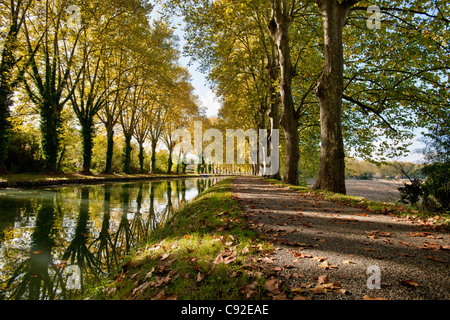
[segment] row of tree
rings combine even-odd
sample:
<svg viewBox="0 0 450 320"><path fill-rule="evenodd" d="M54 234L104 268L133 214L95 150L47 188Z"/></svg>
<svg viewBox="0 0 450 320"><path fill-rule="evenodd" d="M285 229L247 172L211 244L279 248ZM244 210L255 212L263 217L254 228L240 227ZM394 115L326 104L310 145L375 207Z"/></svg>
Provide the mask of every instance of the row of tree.
<svg viewBox="0 0 450 320"><path fill-rule="evenodd" d="M46 172L59 171L61 159L65 156L64 135L70 125L75 125L81 134L82 152L82 171L89 174L91 169L95 128L103 127L107 139L106 158L104 171L109 174L112 170L115 131L121 132L124 140L123 161L123 172L130 173L132 144L139 146L139 162L140 172L144 167L144 144L150 143L152 151L152 170L155 171L157 142L163 141L171 153L174 145L170 133L177 127L187 125L192 118L201 116L201 111L187 69L180 65L177 38L172 27L160 19L152 19L153 6L144 0L108 1L16 0L1 2L0 10L2 25L1 35L0 104L0 171L5 173L8 146L14 133L14 119L11 114L39 115L40 149L43 166Z"/></svg>
<svg viewBox="0 0 450 320"><path fill-rule="evenodd" d="M383 160L405 154L414 130L419 127L432 132L448 123L449 97L450 39L448 15L450 8L448 1L389 1L325 0L214 0L164 0L164 6L171 16L175 10L184 18L187 43L184 51L200 64L223 102L220 117L226 127L282 129L282 147L285 151L281 164L284 182L296 184L303 169L318 171L315 188L345 193L345 156L351 154L362 158Z"/></svg>

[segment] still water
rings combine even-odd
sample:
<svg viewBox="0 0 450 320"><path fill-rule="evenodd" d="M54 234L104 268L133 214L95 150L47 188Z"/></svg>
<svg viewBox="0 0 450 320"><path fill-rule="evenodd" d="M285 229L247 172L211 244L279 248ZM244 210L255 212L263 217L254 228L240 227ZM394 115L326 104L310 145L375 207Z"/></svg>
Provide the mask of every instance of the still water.
<svg viewBox="0 0 450 320"><path fill-rule="evenodd" d="M175 210L191 200L221 179L212 177L129 183L111 183L98 185L57 187L34 189L0 189L0 299L18 299L37 300L74 299L84 294L87 288L117 269L126 253L135 246L147 240L151 232L165 223Z"/></svg>

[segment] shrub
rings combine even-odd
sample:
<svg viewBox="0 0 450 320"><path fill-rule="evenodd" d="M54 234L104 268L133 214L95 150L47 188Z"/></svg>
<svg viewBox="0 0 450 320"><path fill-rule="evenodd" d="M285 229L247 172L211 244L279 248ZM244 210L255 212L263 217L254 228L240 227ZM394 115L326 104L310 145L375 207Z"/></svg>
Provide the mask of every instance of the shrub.
<svg viewBox="0 0 450 320"><path fill-rule="evenodd" d="M426 175L427 179L423 181L418 179L412 180L410 184L404 184L404 186L399 188L401 195L401 202L408 204L409 203L413 205L420 205L425 209L429 210L446 211L450 211L450 162L446 162L444 163L436 163L427 165L422 169L422 173Z"/></svg>

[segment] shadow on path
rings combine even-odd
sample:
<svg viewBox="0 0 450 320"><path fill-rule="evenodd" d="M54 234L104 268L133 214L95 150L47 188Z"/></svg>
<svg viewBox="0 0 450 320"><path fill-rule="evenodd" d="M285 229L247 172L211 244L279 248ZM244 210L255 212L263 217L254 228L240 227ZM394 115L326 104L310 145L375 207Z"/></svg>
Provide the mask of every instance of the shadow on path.
<svg viewBox="0 0 450 320"><path fill-rule="evenodd" d="M431 226L417 223L405 218L376 214L357 208L318 199L254 177L239 177L234 180L234 190L236 199L241 203L244 215L249 221L251 226L275 245L274 253L270 257L272 267L278 271L278 276L286 285L304 290L304 295L314 299L362 299L364 295L377 296L395 300L419 299L436 300L450 300L450 253L449 249L450 238L448 233L435 231ZM317 278L326 274L331 282L339 282L347 293L315 293L307 288L317 282ZM366 269L371 266L378 266L381 271L381 289L368 289L367 280L370 276Z"/></svg>

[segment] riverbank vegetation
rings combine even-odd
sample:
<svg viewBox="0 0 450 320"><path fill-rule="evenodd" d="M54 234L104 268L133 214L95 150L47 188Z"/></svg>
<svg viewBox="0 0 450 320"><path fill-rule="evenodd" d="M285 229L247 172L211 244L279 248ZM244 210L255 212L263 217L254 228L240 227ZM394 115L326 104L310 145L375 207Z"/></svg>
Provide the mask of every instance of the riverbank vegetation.
<svg viewBox="0 0 450 320"><path fill-rule="evenodd" d="M232 196L233 192L232 179L226 179L202 193L200 197L187 204L161 227L153 232L149 241L132 252L115 275L99 287L94 288L89 299L109 299L206 300L262 299L268 296L265 287L266 278L256 262L271 254L272 247L247 226L248 222L243 218L240 205Z"/></svg>

